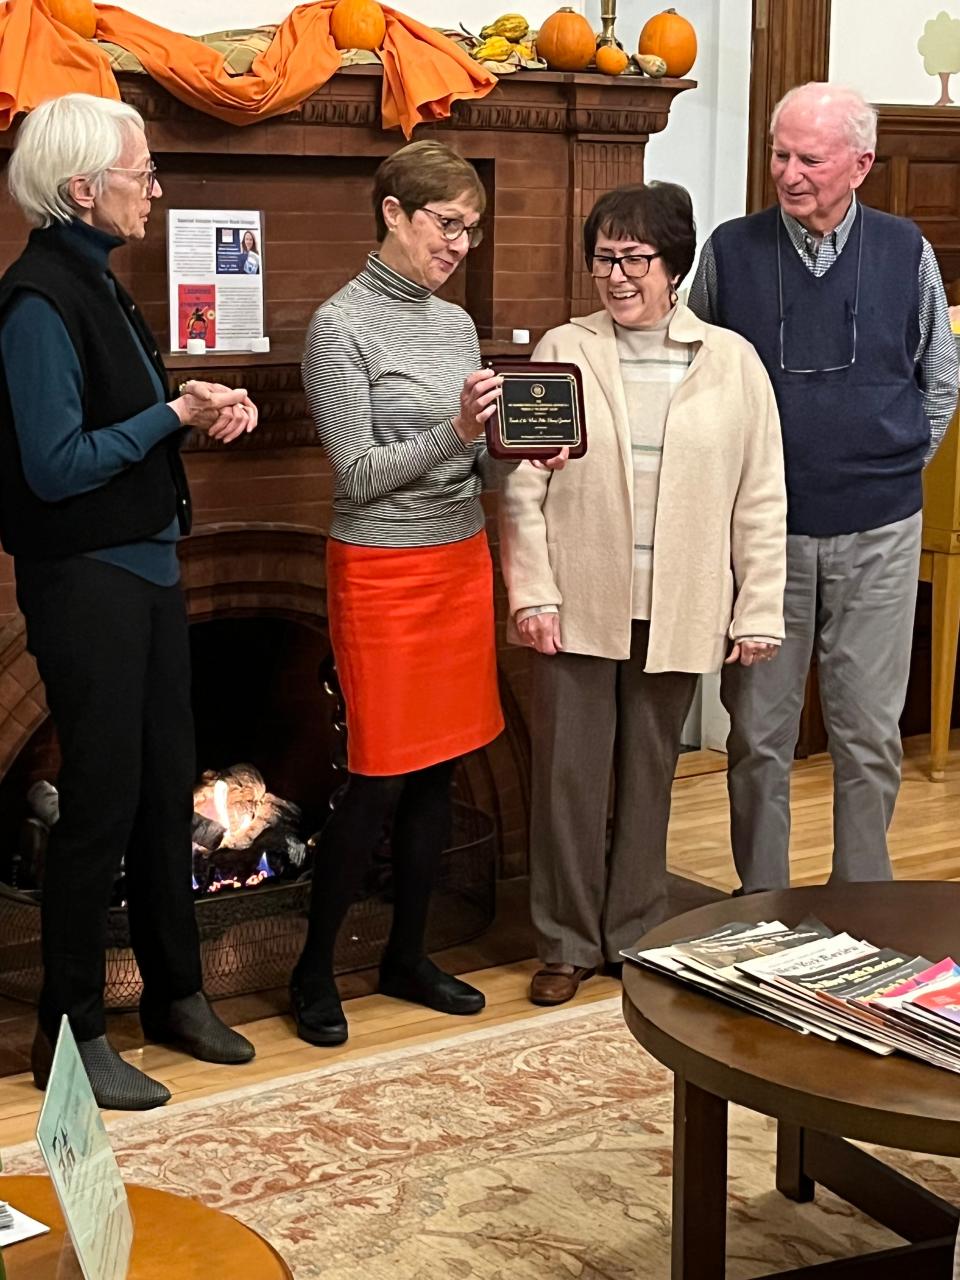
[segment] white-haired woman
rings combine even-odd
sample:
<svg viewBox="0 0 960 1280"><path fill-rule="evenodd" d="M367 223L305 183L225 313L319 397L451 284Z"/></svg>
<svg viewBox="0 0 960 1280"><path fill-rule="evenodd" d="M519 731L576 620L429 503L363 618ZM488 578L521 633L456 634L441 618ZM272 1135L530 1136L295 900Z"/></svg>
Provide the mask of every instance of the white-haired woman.
<svg viewBox="0 0 960 1280"><path fill-rule="evenodd" d="M14 559L17 597L60 741L60 816L49 837L42 896L43 985L33 1059L35 1082L44 1088L62 1017L67 1015L99 1105L141 1110L167 1101L169 1090L122 1060L106 1039L103 1000L107 913L116 876L123 862L132 942L144 984L140 1015L145 1034L210 1061L239 1062L253 1058L253 1046L218 1020L204 998L190 877L194 752L187 631L175 542L189 527L189 494L178 450L184 427L198 428L225 442L256 426L256 411L242 390L191 382L171 401L157 341L109 267L112 249L143 238L153 199L161 194L140 115L128 105L74 93L37 107L21 127L8 171L11 194L34 229L22 254L0 279L0 542Z"/></svg>

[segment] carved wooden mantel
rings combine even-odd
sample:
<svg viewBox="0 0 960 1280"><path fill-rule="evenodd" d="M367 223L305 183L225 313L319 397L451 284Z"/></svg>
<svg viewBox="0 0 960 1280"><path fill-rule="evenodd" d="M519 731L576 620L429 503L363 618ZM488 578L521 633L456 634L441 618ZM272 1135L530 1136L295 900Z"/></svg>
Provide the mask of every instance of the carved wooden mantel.
<svg viewBox="0 0 960 1280"><path fill-rule="evenodd" d="M665 128L671 101L679 91L695 86L691 80L630 76L611 78L589 73L519 72L502 78L495 89L484 98L455 102L450 120L416 128L415 138L437 129L505 130L515 132L549 132L630 135L639 140ZM209 121L214 130L242 136L268 127L273 134L285 130L292 139L292 128L299 125L371 129L378 133L390 149L402 143L399 133L380 130L381 68L371 64L344 68L294 110L255 125L238 127L220 124L180 102L145 76L123 72L118 78L124 100L137 108L148 122L159 124L177 120ZM182 140L184 149L192 148L193 138Z"/></svg>

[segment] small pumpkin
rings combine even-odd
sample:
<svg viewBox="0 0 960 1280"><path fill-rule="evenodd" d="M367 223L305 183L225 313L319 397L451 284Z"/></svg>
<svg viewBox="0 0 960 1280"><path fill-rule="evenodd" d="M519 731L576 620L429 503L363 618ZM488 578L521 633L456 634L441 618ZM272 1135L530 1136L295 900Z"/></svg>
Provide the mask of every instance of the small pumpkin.
<svg viewBox="0 0 960 1280"><path fill-rule="evenodd" d="M596 54L596 66L598 71L609 76L617 76L624 73L630 61L625 52L616 45L605 45L598 48Z"/></svg>
<svg viewBox="0 0 960 1280"><path fill-rule="evenodd" d="M550 69L564 71L579 71L585 69L593 58L596 50L596 37L587 19L569 7L564 7L552 14L541 26L536 39L537 55L544 60Z"/></svg>
<svg viewBox="0 0 960 1280"><path fill-rule="evenodd" d="M665 61L667 68L666 74L671 77L683 77L691 70L697 55L697 37L692 24L676 12L672 7L649 19L641 31L638 52L642 55L656 55Z"/></svg>
<svg viewBox="0 0 960 1280"><path fill-rule="evenodd" d="M95 36L97 23L96 11L92 0L48 0L48 7L53 18L60 23L68 27L84 39L91 39Z"/></svg>
<svg viewBox="0 0 960 1280"><path fill-rule="evenodd" d="M386 30L385 16L380 4L373 0L338 0L331 13L330 26L332 39L339 50L358 49L374 52L382 45Z"/></svg>

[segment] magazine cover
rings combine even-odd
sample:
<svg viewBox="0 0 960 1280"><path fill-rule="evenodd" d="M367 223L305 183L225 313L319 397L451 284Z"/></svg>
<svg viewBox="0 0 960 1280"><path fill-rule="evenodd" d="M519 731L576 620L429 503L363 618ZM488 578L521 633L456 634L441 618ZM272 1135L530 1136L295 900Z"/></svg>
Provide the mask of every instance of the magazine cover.
<svg viewBox="0 0 960 1280"><path fill-rule="evenodd" d="M212 284L181 284L177 286L179 347L184 348L188 339L195 338L203 339L209 349L216 346L216 287Z"/></svg>

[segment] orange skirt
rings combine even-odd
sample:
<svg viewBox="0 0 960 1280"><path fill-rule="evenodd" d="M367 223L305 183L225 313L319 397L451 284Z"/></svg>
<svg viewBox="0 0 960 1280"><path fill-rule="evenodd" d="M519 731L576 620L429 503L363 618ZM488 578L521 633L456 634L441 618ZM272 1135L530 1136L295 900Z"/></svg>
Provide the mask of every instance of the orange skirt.
<svg viewBox="0 0 960 1280"><path fill-rule="evenodd" d="M327 577L331 640L347 715L349 771L378 776L408 773L464 754L491 742L504 728L498 694L493 611L492 565L484 531L466 540L437 546L409 548L365 547L329 539L327 547Z"/></svg>

